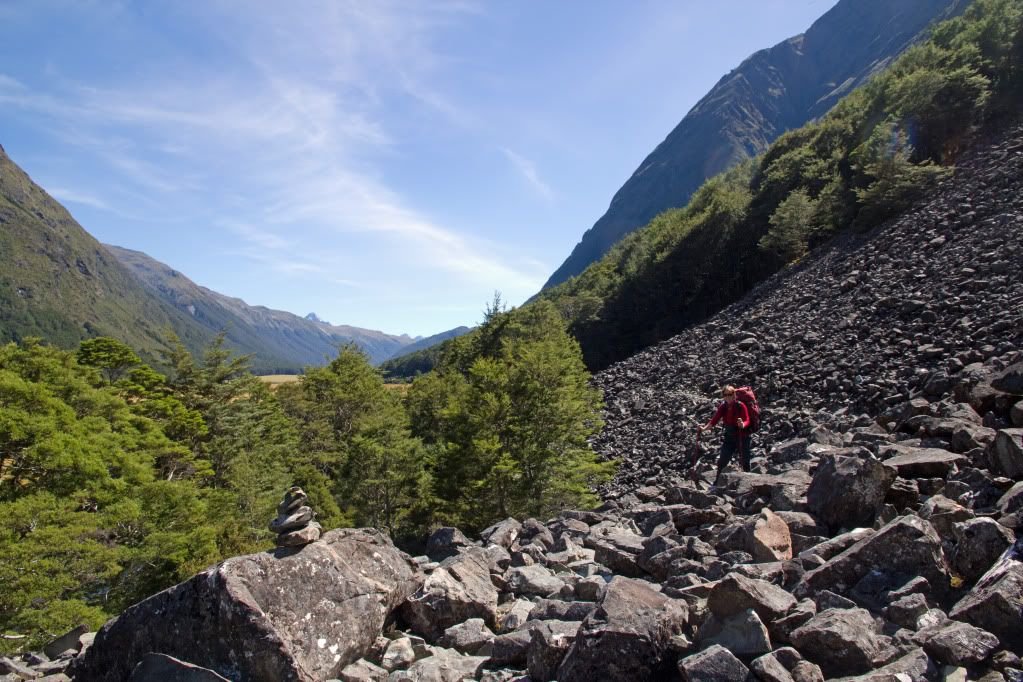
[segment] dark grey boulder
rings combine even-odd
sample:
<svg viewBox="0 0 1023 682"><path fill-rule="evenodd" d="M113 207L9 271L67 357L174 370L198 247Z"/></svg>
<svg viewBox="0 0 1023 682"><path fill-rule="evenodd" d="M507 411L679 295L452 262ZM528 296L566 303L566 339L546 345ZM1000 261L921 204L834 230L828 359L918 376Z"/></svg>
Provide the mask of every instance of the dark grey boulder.
<svg viewBox="0 0 1023 682"><path fill-rule="evenodd" d="M731 573L712 587L706 604L714 615L720 618L725 618L748 609L753 609L764 622L770 623L785 615L795 607L797 602L794 597L782 588L763 580L749 578L737 573Z"/></svg>
<svg viewBox="0 0 1023 682"><path fill-rule="evenodd" d="M774 644L785 643L791 643L791 634L794 630L808 622L818 613L815 602L809 599L803 599L785 616L768 623L769 633Z"/></svg>
<svg viewBox="0 0 1023 682"><path fill-rule="evenodd" d="M913 638L924 648L927 653L940 662L949 665L966 666L979 663L999 649L999 639L991 633L966 623L951 620L922 630Z"/></svg>
<svg viewBox="0 0 1023 682"><path fill-rule="evenodd" d="M992 377L991 386L996 389L1003 392L1016 395L1023 395L1023 362L1017 362Z"/></svg>
<svg viewBox="0 0 1023 682"><path fill-rule="evenodd" d="M852 673L864 673L881 666L893 659L898 653L887 637L877 634L874 621L869 612L863 609L829 609L818 614L805 624L792 632L790 640L797 650L808 659L819 665L826 675L835 676Z"/></svg>
<svg viewBox="0 0 1023 682"><path fill-rule="evenodd" d="M487 664L491 666L506 666L525 667L527 662L528 650L531 640L531 635L527 627L515 631L496 636L491 644L490 653Z"/></svg>
<svg viewBox="0 0 1023 682"><path fill-rule="evenodd" d="M953 466L969 461L967 457L946 450L934 448L918 448L900 445L896 444L883 449L882 458L887 454L893 455L884 460L884 464L895 469L900 477L908 479L919 478L946 477Z"/></svg>
<svg viewBox="0 0 1023 682"><path fill-rule="evenodd" d="M925 597L919 593L914 593L902 597L894 601L887 607L886 612L888 619L897 625L910 630L917 630L920 618L928 612L929 607Z"/></svg>
<svg viewBox="0 0 1023 682"><path fill-rule="evenodd" d="M671 653L672 638L682 633L688 617L686 603L666 597L640 581L616 576L608 585L595 611L583 621L575 641L559 669L557 679L561 682L581 682L599 679L629 679L637 682L654 679L674 663L674 657Z"/></svg>
<svg viewBox="0 0 1023 682"><path fill-rule="evenodd" d="M882 508L887 491L896 477L895 470L874 459L863 459L851 457L830 457L824 459L815 474L806 495L808 506L815 515L834 529L872 525L875 517Z"/></svg>
<svg viewBox="0 0 1023 682"><path fill-rule="evenodd" d="M951 618L970 623L997 636L1005 648L1016 651L1023 651L1023 537L1015 542L977 582L975 586L948 612Z"/></svg>
<svg viewBox="0 0 1023 682"><path fill-rule="evenodd" d="M226 678L209 669L194 665L164 654L150 653L145 656L134 669L130 678L130 682L230 682Z"/></svg>
<svg viewBox="0 0 1023 682"><path fill-rule="evenodd" d="M496 626L498 591L491 581L488 554L481 548L469 548L461 553L442 562L441 566L428 574L417 591L402 605L399 614L413 631L431 641L439 639L447 628L475 617L482 618L491 629Z"/></svg>
<svg viewBox="0 0 1023 682"><path fill-rule="evenodd" d="M943 540L952 540L954 536L953 527L957 524L974 518L973 512L941 494L937 494L930 497L920 508L918 512L920 517L929 521Z"/></svg>
<svg viewBox="0 0 1023 682"><path fill-rule="evenodd" d="M556 679L559 667L576 637L580 624L576 622L550 620L538 622L529 628L530 642L527 652L527 669L532 682L548 682Z"/></svg>
<svg viewBox="0 0 1023 682"><path fill-rule="evenodd" d="M426 552L429 557L435 561L442 561L457 554L463 549L475 545L458 528L450 527L442 527L433 532L427 540Z"/></svg>
<svg viewBox="0 0 1023 682"><path fill-rule="evenodd" d="M609 532L601 533L591 533L587 538L585 546L595 551L595 560L604 565L616 573L630 577L642 577L645 573L638 563L638 558L644 548L644 537L624 529L615 529Z"/></svg>
<svg viewBox="0 0 1023 682"><path fill-rule="evenodd" d="M791 647L782 647L760 657L754 660L750 665L750 669L761 682L823 682L824 678L819 666L803 659L800 653Z"/></svg>
<svg viewBox="0 0 1023 682"><path fill-rule="evenodd" d="M807 572L792 591L797 598L811 596L820 590L828 589L841 594L852 588L871 572L879 570L890 575L922 576L936 589L948 589L949 577L940 539L929 522L914 516L904 516L898 518L836 556L820 567Z"/></svg>
<svg viewBox="0 0 1023 682"><path fill-rule="evenodd" d="M684 682L746 682L749 675L749 670L741 661L725 648L719 645L713 645L703 651L681 659L678 663L678 668Z"/></svg>
<svg viewBox="0 0 1023 682"><path fill-rule="evenodd" d="M343 667L368 653L392 611L416 588L409 558L395 548L385 534L372 530L341 529L325 534L321 540L297 549L285 549L232 558L125 610L101 629L92 647L75 663L73 675L77 682L127 680L135 666L150 652L165 653L211 669L227 678L269 682L306 681L336 677Z"/></svg>
<svg viewBox="0 0 1023 682"><path fill-rule="evenodd" d="M859 542L869 537L871 537L877 532L872 528L859 528L836 536L815 545L811 548L804 551L804 554L813 554L826 561L840 554Z"/></svg>
<svg viewBox="0 0 1023 682"><path fill-rule="evenodd" d="M1023 510L1023 480L1016 483L997 500L997 507L1000 512L1007 515Z"/></svg>
<svg viewBox="0 0 1023 682"><path fill-rule="evenodd" d="M746 660L768 653L772 648L768 631L757 612L752 608L720 618L713 614L701 625L697 634L697 639L702 646L717 644L723 646L734 654Z"/></svg>
<svg viewBox="0 0 1023 682"><path fill-rule="evenodd" d="M512 545L518 537L521 530L522 524L517 520L513 518L508 518L491 526L480 533L481 540L486 543L490 543L502 546L506 549L510 549Z"/></svg>
<svg viewBox="0 0 1023 682"><path fill-rule="evenodd" d="M596 607L595 603L584 601L567 601L552 599L538 599L530 615L530 619L541 620L580 621L585 619Z"/></svg>
<svg viewBox="0 0 1023 682"><path fill-rule="evenodd" d="M1018 480L1023 478L1023 428L1012 428L1010 429L1002 429L998 431L994 442L989 450L989 457L992 470L1001 475Z"/></svg>
<svg viewBox="0 0 1023 682"><path fill-rule="evenodd" d="M990 518L981 517L954 524L953 528L956 545L951 557L951 561L956 573L969 583L979 579L995 562L1014 541L1013 533Z"/></svg>
<svg viewBox="0 0 1023 682"><path fill-rule="evenodd" d="M385 682L388 677L388 671L365 659L360 659L345 667L339 675L340 682Z"/></svg>
<svg viewBox="0 0 1023 682"><path fill-rule="evenodd" d="M904 682L908 680L912 682L929 682L942 678L938 665L920 648L916 648L890 663L864 675L834 678L829 678L829 682Z"/></svg>
<svg viewBox="0 0 1023 682"><path fill-rule="evenodd" d="M43 651L46 656L51 659L56 658L63 653L69 650L73 650L77 653L81 648L81 637L89 631L88 625L83 624L74 628L68 632L54 639L45 645Z"/></svg>
<svg viewBox="0 0 1023 682"><path fill-rule="evenodd" d="M483 657L463 655L453 650L435 647L429 647L430 655L416 660L408 669L392 672L388 677L388 682L462 682L467 679L472 680L476 679L487 659Z"/></svg>
<svg viewBox="0 0 1023 682"><path fill-rule="evenodd" d="M565 583L551 571L543 566L536 564L527 566L514 567L505 572L506 589L518 595L528 595L546 597L558 594L563 587Z"/></svg>
<svg viewBox="0 0 1023 682"><path fill-rule="evenodd" d="M495 635L486 625L482 618L471 618L466 621L447 628L437 644L443 647L454 649L462 653L473 655L477 654L485 645L493 641Z"/></svg>

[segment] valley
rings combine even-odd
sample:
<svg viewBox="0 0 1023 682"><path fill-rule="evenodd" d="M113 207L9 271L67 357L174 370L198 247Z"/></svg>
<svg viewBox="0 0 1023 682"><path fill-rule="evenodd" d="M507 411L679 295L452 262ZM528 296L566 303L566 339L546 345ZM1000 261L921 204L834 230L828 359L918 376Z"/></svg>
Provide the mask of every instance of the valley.
<svg viewBox="0 0 1023 682"><path fill-rule="evenodd" d="M151 682L159 680L335 682L1023 682L1023 1L840 0L804 34L748 58L709 92L616 194L610 209L535 298L511 307L496 292L477 323L420 339L338 324L250 304L204 287L143 252L101 244L0 149L0 661L0 682ZM736 423L727 387L751 387L759 404L760 424ZM731 439L752 443L750 463L728 456ZM263 233L259 239L284 252L287 242ZM697 431L720 408L724 424ZM448 237L451 253L469 253Z"/></svg>

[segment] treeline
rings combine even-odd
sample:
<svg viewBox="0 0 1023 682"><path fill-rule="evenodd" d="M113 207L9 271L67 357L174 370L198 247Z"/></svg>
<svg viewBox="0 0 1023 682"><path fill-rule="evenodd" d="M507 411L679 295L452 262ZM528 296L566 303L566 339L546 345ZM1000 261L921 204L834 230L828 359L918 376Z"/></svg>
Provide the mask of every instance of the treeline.
<svg viewBox="0 0 1023 682"><path fill-rule="evenodd" d="M0 632L29 638L0 641L0 651L33 648L83 621L94 628L125 607L227 557L272 547L273 537L266 527L283 492L291 485L304 486L324 528L370 525L386 529L400 542L417 542L434 526L450 523L475 531L508 515L548 517L561 508L595 503L592 487L608 479L611 465L597 462L586 441L599 427L600 395L590 387L578 345L551 304L504 312L495 302L478 330L458 340L437 371L419 378L406 393L386 384L361 351L349 345L326 367L308 368L301 381L272 389L249 372L246 358L233 356L221 336L197 358L176 342L165 359L167 375L146 366L126 344L104 337L84 341L76 352L61 351L34 338L0 347L0 586Z"/></svg>
<svg viewBox="0 0 1023 682"><path fill-rule="evenodd" d="M762 156L707 182L684 208L667 211L621 241L603 258L575 278L541 293L541 298L555 303L580 341L589 369L598 369L672 335L734 301L776 271L842 232L868 229L904 210L949 172L961 152L978 131L1018 116L1023 97L1023 3L1019 0L976 0L961 17L936 25L928 40L908 50L889 68L844 99L823 119L782 135Z"/></svg>

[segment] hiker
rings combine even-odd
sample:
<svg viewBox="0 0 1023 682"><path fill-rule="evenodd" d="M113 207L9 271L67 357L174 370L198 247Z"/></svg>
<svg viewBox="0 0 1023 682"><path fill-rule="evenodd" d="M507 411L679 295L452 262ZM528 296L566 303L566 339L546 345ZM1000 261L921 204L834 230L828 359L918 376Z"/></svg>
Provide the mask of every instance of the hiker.
<svg viewBox="0 0 1023 682"><path fill-rule="evenodd" d="M700 433L716 425L720 420L724 423L725 433L717 465L717 472L714 485L718 485L722 472L730 462L737 449L739 450L739 459L742 470L748 472L750 468L750 459L749 440L748 435L743 432L750 424L749 411L744 403L736 399L736 387L727 384L722 390L724 401L720 403L712 419L707 424L696 427Z"/></svg>

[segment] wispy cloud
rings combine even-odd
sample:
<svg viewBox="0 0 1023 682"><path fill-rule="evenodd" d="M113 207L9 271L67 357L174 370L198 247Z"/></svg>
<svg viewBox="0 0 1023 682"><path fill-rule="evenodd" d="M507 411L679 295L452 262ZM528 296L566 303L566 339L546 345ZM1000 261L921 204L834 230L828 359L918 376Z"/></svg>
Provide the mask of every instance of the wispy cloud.
<svg viewBox="0 0 1023 682"><path fill-rule="evenodd" d="M371 244L380 258L486 291L495 289L532 293L544 282L544 272L531 263L499 256L509 251L470 236L473 225L450 226L418 209L385 179L379 162L396 154L400 133L389 128L388 114L396 103L412 102L455 126L476 127L475 119L436 87L434 76L445 68L446 58L434 43L438 30L479 8L468 2L418 4L313 2L301 12L271 2L252 12L231 1L178 7L189 23L227 45L237 59L226 68L161 69L142 80L83 84L52 79L48 91L34 91L11 77L0 75L0 104L27 112L67 143L85 149L118 173L118 180L176 214L191 208L196 221L203 215L215 229L227 230L237 241L230 254L258 262L280 275L344 286L373 288L367 272L379 278L385 269L352 262L350 241L357 237L362 247ZM549 199L554 195L531 161L505 147L500 151L538 194ZM108 209L111 198L65 188L62 199ZM227 208L233 213L231 219L210 219ZM339 260L349 264L337 277Z"/></svg>
<svg viewBox="0 0 1023 682"><path fill-rule="evenodd" d="M100 198L86 192L60 187L48 187L47 192L62 203L76 203L107 211L111 210L109 205Z"/></svg>
<svg viewBox="0 0 1023 682"><path fill-rule="evenodd" d="M249 224L228 220L219 220L218 224L232 232L248 242L269 250L277 250L284 249L290 246L290 242L279 236Z"/></svg>
<svg viewBox="0 0 1023 682"><path fill-rule="evenodd" d="M506 147L498 147L515 168L527 181L537 193L547 199L553 198L554 193L550 186L541 179L533 162Z"/></svg>

